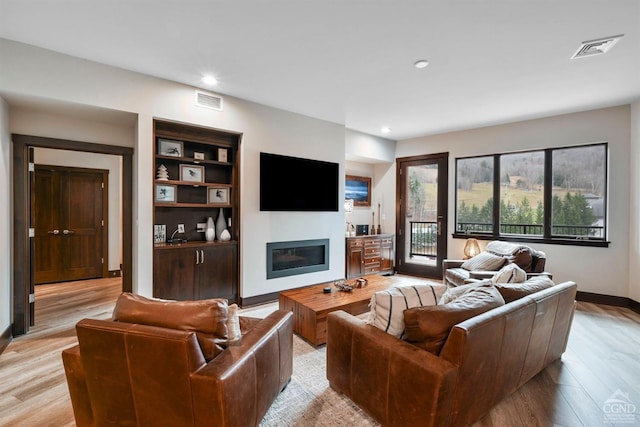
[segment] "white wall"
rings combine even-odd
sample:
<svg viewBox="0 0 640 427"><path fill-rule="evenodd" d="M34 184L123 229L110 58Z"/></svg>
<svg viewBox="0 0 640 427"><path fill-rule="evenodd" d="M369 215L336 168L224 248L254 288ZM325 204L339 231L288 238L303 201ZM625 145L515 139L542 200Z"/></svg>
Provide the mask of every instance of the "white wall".
<svg viewBox="0 0 640 427"><path fill-rule="evenodd" d="M241 148L241 265L242 297L249 297L338 278L344 276L343 210L333 213L265 213L258 210L259 151L270 151L339 163L342 176L344 171L345 133L343 126L225 96L223 113L194 106L194 88L168 81L138 74L10 41L0 39L0 56L4 59L0 71L0 95L4 92L67 103L76 106L83 105L134 113L138 118L134 128L134 190L133 281L134 290L143 295L152 295L152 178L153 174L152 123L153 117L212 127L243 133ZM321 237L331 238L330 271L266 281L266 243L272 241L313 239ZM42 69L49 70L47 79L41 78ZM344 178L341 178L341 200L344 195ZM56 137L67 138L66 131L62 130Z"/></svg>
<svg viewBox="0 0 640 427"><path fill-rule="evenodd" d="M630 137L631 141L630 154L630 213L629 236L629 282L628 297L639 303L640 301L640 266L640 168L637 166L640 165L640 99L632 104L630 109L631 121L631 130Z"/></svg>
<svg viewBox="0 0 640 427"><path fill-rule="evenodd" d="M11 324L11 314L12 306L11 302L12 288L12 267L11 244L12 240L11 211L13 202L12 195L12 177L11 172L12 154L9 126L9 108L5 101L0 96L0 235L6 237L0 240L0 335L4 333Z"/></svg>
<svg viewBox="0 0 640 427"><path fill-rule="evenodd" d="M584 144L605 141L609 143L610 156L609 185L609 215L608 219L610 246L605 248L537 244L533 246L547 253L547 270L553 273L555 281L575 280L581 291L627 297L629 292L629 251L630 183L630 106L623 106L495 126L399 141L397 145L397 157L443 152L449 152L449 208L448 229L450 234L454 229L455 195L455 158L459 157ZM464 240L449 237L448 250L450 258L461 257Z"/></svg>

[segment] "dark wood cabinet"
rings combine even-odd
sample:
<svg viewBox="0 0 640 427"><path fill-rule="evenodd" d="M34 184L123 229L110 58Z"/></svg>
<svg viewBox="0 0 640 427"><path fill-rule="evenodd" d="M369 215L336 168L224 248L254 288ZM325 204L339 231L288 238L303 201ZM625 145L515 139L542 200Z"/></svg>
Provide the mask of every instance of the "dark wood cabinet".
<svg viewBox="0 0 640 427"><path fill-rule="evenodd" d="M381 273L393 271L393 235L384 234L382 235L376 235L346 238L346 278L352 278L364 275Z"/></svg>
<svg viewBox="0 0 640 427"><path fill-rule="evenodd" d="M214 129L179 123L156 120L154 124L154 156L155 160L154 177L154 296L159 298L185 300L189 299L226 298L231 302L237 302L239 285L239 250L240 232L239 209L240 191L238 151L241 135ZM224 226L229 233L228 240L206 241L203 227L210 216L219 228L218 216L224 215ZM177 231L180 224L184 225L184 232Z"/></svg>
<svg viewBox="0 0 640 427"><path fill-rule="evenodd" d="M154 297L167 299L184 300L215 298L226 298L231 302L237 301L237 259L235 242L227 243L204 243L192 242L179 245L168 245L156 248L154 255Z"/></svg>

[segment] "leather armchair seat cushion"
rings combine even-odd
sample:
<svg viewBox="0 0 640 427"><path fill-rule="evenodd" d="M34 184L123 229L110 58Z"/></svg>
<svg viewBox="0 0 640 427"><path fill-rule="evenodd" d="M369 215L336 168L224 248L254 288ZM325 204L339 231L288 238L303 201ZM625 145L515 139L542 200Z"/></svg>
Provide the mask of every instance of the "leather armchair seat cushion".
<svg viewBox="0 0 640 427"><path fill-rule="evenodd" d="M228 318L228 301L224 299L209 299L193 301L176 301L151 299L124 291L119 297L113 312L112 319L116 321L195 332L204 357L207 362L213 359L224 350L223 346L227 344L228 340L227 322Z"/></svg>
<svg viewBox="0 0 640 427"><path fill-rule="evenodd" d="M405 329L405 340L438 356L452 327L463 321L505 304L504 299L495 287L491 285L472 286L467 291L457 298L446 304L433 306L411 308L404 311Z"/></svg>
<svg viewBox="0 0 640 427"><path fill-rule="evenodd" d="M453 268L449 268L444 271L445 278L445 282L454 284L458 286L464 284L467 279L469 279L470 274L469 271L464 269L460 267Z"/></svg>
<svg viewBox="0 0 640 427"><path fill-rule="evenodd" d="M522 283L498 283L494 285L507 303L514 301L523 297L554 286L554 282L546 275L539 276L535 276L528 279Z"/></svg>

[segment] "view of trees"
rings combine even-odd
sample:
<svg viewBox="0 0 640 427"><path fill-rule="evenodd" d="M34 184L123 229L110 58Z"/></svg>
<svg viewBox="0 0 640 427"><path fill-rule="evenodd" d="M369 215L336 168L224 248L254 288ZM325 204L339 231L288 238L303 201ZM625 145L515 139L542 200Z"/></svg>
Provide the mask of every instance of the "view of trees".
<svg viewBox="0 0 640 427"><path fill-rule="evenodd" d="M595 145L552 150L552 222L553 234L580 236L593 236L603 212L595 212L590 201L602 202L604 198L606 157L606 145ZM544 174L545 154L544 150L524 153L506 154L500 156L500 233L542 234L544 221ZM462 231L492 231L494 202L493 198L494 172L494 156L460 159L457 163L457 230Z"/></svg>

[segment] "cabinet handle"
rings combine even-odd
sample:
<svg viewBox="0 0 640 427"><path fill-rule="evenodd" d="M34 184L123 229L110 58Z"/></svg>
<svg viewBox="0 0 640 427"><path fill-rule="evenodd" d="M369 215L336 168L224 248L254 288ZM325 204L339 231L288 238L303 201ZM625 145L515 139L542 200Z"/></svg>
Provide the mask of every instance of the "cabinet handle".
<svg viewBox="0 0 640 427"><path fill-rule="evenodd" d="M194 251L196 252L196 264L197 266L200 262L199 257L199 252L198 250Z"/></svg>
<svg viewBox="0 0 640 427"><path fill-rule="evenodd" d="M201 264L204 264L204 254L203 250L200 250L201 258Z"/></svg>

